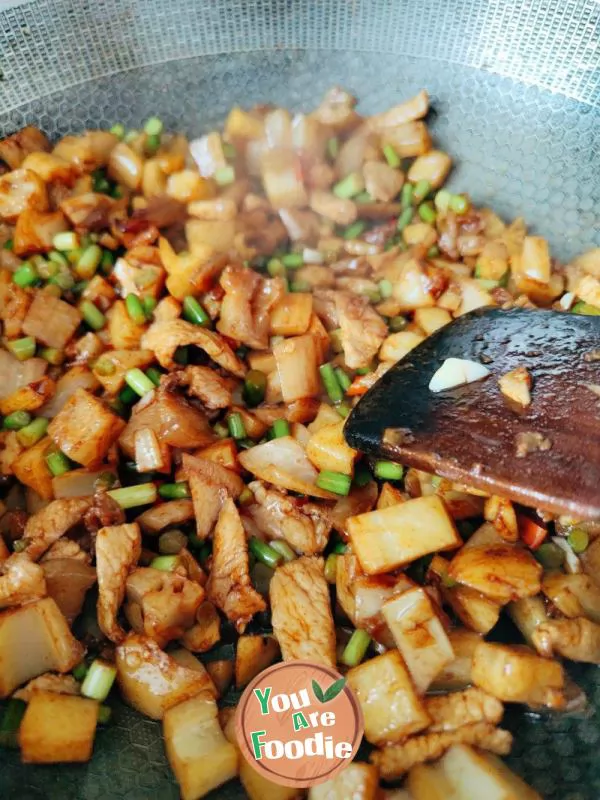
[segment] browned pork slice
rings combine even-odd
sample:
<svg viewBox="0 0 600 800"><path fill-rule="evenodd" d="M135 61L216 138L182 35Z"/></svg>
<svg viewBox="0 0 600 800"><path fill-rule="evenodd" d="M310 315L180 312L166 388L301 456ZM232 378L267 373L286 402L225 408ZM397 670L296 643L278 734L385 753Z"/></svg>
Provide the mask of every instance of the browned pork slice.
<svg viewBox="0 0 600 800"><path fill-rule="evenodd" d="M283 295L285 290L283 282L280 278L264 279L253 270L244 267L228 266L222 273L220 283L225 292L222 302L219 321L216 326L219 332L249 347L262 350L267 349L269 342L270 311Z"/></svg>
<svg viewBox="0 0 600 800"><path fill-rule="evenodd" d="M337 313L341 330L341 339L346 365L351 369L368 367L388 334L388 329L383 319L370 304L368 298L347 292L336 292L335 299Z"/></svg>
<svg viewBox="0 0 600 800"><path fill-rule="evenodd" d="M40 599L46 595L46 584L43 568L34 562L24 553L15 553L2 563L0 570L0 608L15 606Z"/></svg>
<svg viewBox="0 0 600 800"><path fill-rule="evenodd" d="M119 608L125 596L127 576L139 559L141 552L141 536L138 523L106 527L99 530L96 539L96 563L99 593L97 606L98 624L103 633L111 640L118 643L125 638L125 633L116 619Z"/></svg>
<svg viewBox="0 0 600 800"><path fill-rule="evenodd" d="M52 544L62 537L68 530L78 523L83 521L83 517L93 503L93 497L84 497L80 498L63 498L52 502L28 519L23 536L27 545L24 552L33 560L38 560Z"/></svg>

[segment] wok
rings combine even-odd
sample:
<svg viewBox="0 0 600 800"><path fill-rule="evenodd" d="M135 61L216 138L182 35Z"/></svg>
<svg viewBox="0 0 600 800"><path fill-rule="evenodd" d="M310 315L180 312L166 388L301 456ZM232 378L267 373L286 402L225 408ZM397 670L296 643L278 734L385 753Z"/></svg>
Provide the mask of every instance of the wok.
<svg viewBox="0 0 600 800"><path fill-rule="evenodd" d="M108 127L117 121L136 128L150 115L158 114L169 128L196 135L223 121L230 106L269 102L297 108L310 107L332 84L341 84L360 97L360 109L369 114L385 108L425 87L433 97L432 132L457 162L449 187L470 192L477 204L489 204L510 219L522 213L537 232L550 240L553 251L561 260L600 244L600 6L597 0L547 0L525 4L512 0L225 0L40 0L14 3L0 1L0 135L4 135L33 122L53 138L89 127ZM159 725L122 706L116 706L113 723L98 733L93 761L86 765L42 768L21 765L13 752L0 750L0 794L1 798L83 800L178 798L178 790L165 760ZM508 762L546 798L565 800L596 800L600 795L600 764L597 758L600 725L594 717L547 716L539 719L519 712L507 717L517 741ZM594 702L600 702L600 671L578 666L576 678ZM231 783L210 797L243 798L241 787Z"/></svg>

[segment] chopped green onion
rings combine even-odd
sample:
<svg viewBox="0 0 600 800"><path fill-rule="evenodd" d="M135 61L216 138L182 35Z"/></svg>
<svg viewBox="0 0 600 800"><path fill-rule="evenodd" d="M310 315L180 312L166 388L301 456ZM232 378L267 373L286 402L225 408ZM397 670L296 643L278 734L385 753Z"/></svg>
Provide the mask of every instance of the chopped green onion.
<svg viewBox="0 0 600 800"><path fill-rule="evenodd" d="M436 258L440 255L440 251L437 245L432 245L429 249L426 254L427 258Z"/></svg>
<svg viewBox="0 0 600 800"><path fill-rule="evenodd" d="M48 467L53 476L59 476L66 473L72 469L72 465L69 459L60 451L55 451L48 454L45 459Z"/></svg>
<svg viewBox="0 0 600 800"><path fill-rule="evenodd" d="M339 143L339 139L336 137L332 137L327 140L326 148L327 154L331 160L335 160L338 156L340 147Z"/></svg>
<svg viewBox="0 0 600 800"><path fill-rule="evenodd" d="M343 352L343 348L341 336L341 329L338 328L329 332L329 336L331 347L335 353L339 353Z"/></svg>
<svg viewBox="0 0 600 800"><path fill-rule="evenodd" d="M335 553L331 553L327 558L325 564L324 573L326 581L330 584L336 584L337 567L337 563L339 555Z"/></svg>
<svg viewBox="0 0 600 800"><path fill-rule="evenodd" d="M268 544L253 536L249 540L249 549L256 559L270 568L274 569L280 564L283 559L282 555Z"/></svg>
<svg viewBox="0 0 600 800"><path fill-rule="evenodd" d="M118 398L123 404L128 405L132 403L137 401L139 396L131 387L125 386L119 394Z"/></svg>
<svg viewBox="0 0 600 800"><path fill-rule="evenodd" d="M233 166L229 165L228 166L217 169L214 174L214 179L219 186L224 186L232 184L235 180L235 170Z"/></svg>
<svg viewBox="0 0 600 800"><path fill-rule="evenodd" d="M95 363L93 367L94 372L98 375L103 376L108 376L113 375L116 371L116 366L109 356L101 356Z"/></svg>
<svg viewBox="0 0 600 800"><path fill-rule="evenodd" d="M141 397L154 389L155 387L154 383L138 368L132 368L125 373L125 381L129 387Z"/></svg>
<svg viewBox="0 0 600 800"><path fill-rule="evenodd" d="M13 239L9 239L3 244L3 249L11 251L13 250L14 244Z"/></svg>
<svg viewBox="0 0 600 800"><path fill-rule="evenodd" d="M104 315L97 307L94 303L88 300L84 300L79 304L79 308L84 320L93 330L97 331L103 328L106 322L106 319Z"/></svg>
<svg viewBox="0 0 600 800"><path fill-rule="evenodd" d="M338 413L341 417L346 418L350 414L351 408L347 403L344 402L336 404L335 408Z"/></svg>
<svg viewBox="0 0 600 800"><path fill-rule="evenodd" d="M20 429L16 435L18 440L24 447L28 448L34 445L44 437L49 424L49 420L43 417L37 417L26 426Z"/></svg>
<svg viewBox="0 0 600 800"><path fill-rule="evenodd" d="M31 415L28 412L21 410L10 413L4 418L3 427L8 430L17 431L28 425L32 419Z"/></svg>
<svg viewBox="0 0 600 800"><path fill-rule="evenodd" d="M285 267L280 259L276 258L271 258L267 264L267 271L271 277L276 277L280 276L285 277L287 273Z"/></svg>
<svg viewBox="0 0 600 800"><path fill-rule="evenodd" d="M406 210L412 207L413 198L413 194L414 188L412 184L407 182L403 186L401 192L401 205L404 210Z"/></svg>
<svg viewBox="0 0 600 800"><path fill-rule="evenodd" d="M455 213L460 215L466 213L468 210L470 205L469 200L466 196L459 194L454 194L450 197L448 205L450 209Z"/></svg>
<svg viewBox="0 0 600 800"><path fill-rule="evenodd" d="M105 275L109 275L111 273L114 266L115 260L114 254L109 250L103 250L102 256L100 264L100 268L101 272Z"/></svg>
<svg viewBox="0 0 600 800"><path fill-rule="evenodd" d="M565 557L564 551L557 545L553 542L543 542L533 553L534 557L541 563L544 568L549 569L557 569L563 564Z"/></svg>
<svg viewBox="0 0 600 800"><path fill-rule="evenodd" d="M190 492L188 483L183 481L176 483L166 483L159 486L158 491L159 496L164 499L182 499L190 497Z"/></svg>
<svg viewBox="0 0 600 800"><path fill-rule="evenodd" d="M14 271L12 278L13 283L23 288L34 285L38 281L39 277L37 270L31 263L25 262Z"/></svg>
<svg viewBox="0 0 600 800"><path fill-rule="evenodd" d="M157 305L157 301L154 297L148 296L141 299L141 303L146 317L148 320L152 315Z"/></svg>
<svg viewBox="0 0 600 800"><path fill-rule="evenodd" d="M408 322L406 318L400 315L396 315L389 320L388 326L390 331L395 332L399 332L403 330L407 326Z"/></svg>
<svg viewBox="0 0 600 800"><path fill-rule="evenodd" d="M150 567L161 571L170 572L174 571L179 566L181 562L179 555L175 555L164 555L154 558L150 563Z"/></svg>
<svg viewBox="0 0 600 800"><path fill-rule="evenodd" d="M371 643L371 639L368 633L364 630L356 629L353 633L342 655L341 662L349 667L354 667L361 663L364 658Z"/></svg>
<svg viewBox="0 0 600 800"><path fill-rule="evenodd" d="M229 429L226 425L221 422L217 422L213 427L214 432L220 439L224 439L229 437Z"/></svg>
<svg viewBox="0 0 600 800"><path fill-rule="evenodd" d="M304 262L303 257L301 253L287 253L282 256L281 259L282 264L287 268L297 268L303 266Z"/></svg>
<svg viewBox="0 0 600 800"><path fill-rule="evenodd" d="M118 139L122 140L125 136L126 131L125 126L121 123L115 123L109 130L109 132L116 136Z"/></svg>
<svg viewBox="0 0 600 800"><path fill-rule="evenodd" d="M402 466L393 462L387 461L377 461L374 466L374 475L381 480L385 480L398 481L402 479L404 471Z"/></svg>
<svg viewBox="0 0 600 800"><path fill-rule="evenodd" d="M160 135L163 131L163 122L157 117L150 117L146 122L144 126L144 132L149 136L155 136Z"/></svg>
<svg viewBox="0 0 600 800"><path fill-rule="evenodd" d="M158 548L160 553L164 555L178 555L187 544L187 537L181 530L172 529L164 533L159 537Z"/></svg>
<svg viewBox="0 0 600 800"><path fill-rule="evenodd" d="M47 279L53 276L58 270L58 266L55 262L46 261L42 255L36 255L30 258L30 262L38 272L39 276L44 279Z"/></svg>
<svg viewBox="0 0 600 800"><path fill-rule="evenodd" d="M252 491L246 486L242 491L239 496L238 501L241 506L247 506L253 504L254 500L254 495Z"/></svg>
<svg viewBox="0 0 600 800"><path fill-rule="evenodd" d="M369 300L372 304L377 304L381 302L382 298L378 290L368 290L363 293Z"/></svg>
<svg viewBox="0 0 600 800"><path fill-rule="evenodd" d="M65 359L65 352L56 348L47 347L41 349L39 355L49 363L54 366L58 366L62 364Z"/></svg>
<svg viewBox="0 0 600 800"><path fill-rule="evenodd" d="M155 386L159 386L161 381L162 373L155 367L149 367L146 371L146 375L152 382Z"/></svg>
<svg viewBox="0 0 600 800"><path fill-rule="evenodd" d="M111 189L111 185L102 169L98 169L92 172L92 191L99 193L109 194Z"/></svg>
<svg viewBox="0 0 600 800"><path fill-rule="evenodd" d="M574 553L579 554L585 552L589 544L589 536L586 530L579 528L573 528L567 537L567 541Z"/></svg>
<svg viewBox="0 0 600 800"><path fill-rule="evenodd" d="M73 668L72 674L75 679L80 682L84 680L87 674L88 670L88 666L85 661L82 661Z"/></svg>
<svg viewBox="0 0 600 800"><path fill-rule="evenodd" d="M344 229L342 233L342 237L346 240L352 240L357 238L364 232L367 227L366 221L362 220L358 220L353 223Z"/></svg>
<svg viewBox="0 0 600 800"><path fill-rule="evenodd" d="M236 147L232 144L228 142L224 142L222 146L224 156L228 160L235 160L238 154Z"/></svg>
<svg viewBox="0 0 600 800"><path fill-rule="evenodd" d="M116 677L117 671L115 666L107 662L100 659L95 659L91 664L81 685L81 694L85 697L102 702L106 699L112 687Z"/></svg>
<svg viewBox="0 0 600 800"><path fill-rule="evenodd" d="M125 135L124 140L127 144L132 142L140 136L139 131L135 129L130 129Z"/></svg>
<svg viewBox="0 0 600 800"><path fill-rule="evenodd" d="M192 296L186 296L183 300L183 316L187 321L197 325L205 327L210 324L210 318L209 316L199 302Z"/></svg>
<svg viewBox="0 0 600 800"><path fill-rule="evenodd" d="M239 440L245 439L247 435L244 423L240 413L238 412L234 412L229 415L227 419L228 428L231 435L234 439Z"/></svg>
<svg viewBox="0 0 600 800"><path fill-rule="evenodd" d="M344 393L339 383L332 364L327 363L320 366L319 369L322 381L328 396L333 403L341 402Z"/></svg>
<svg viewBox="0 0 600 800"><path fill-rule="evenodd" d="M401 160L392 145L386 143L382 149L384 156L387 162L391 167L395 168L399 168L401 165Z"/></svg>
<svg viewBox="0 0 600 800"><path fill-rule="evenodd" d="M372 366L368 366L366 367L361 367L356 369L355 371L357 375L365 375L369 374L372 370Z"/></svg>
<svg viewBox="0 0 600 800"><path fill-rule="evenodd" d="M333 194L342 199L349 199L355 196L364 190L364 182L362 176L357 172L352 172L333 186Z"/></svg>
<svg viewBox="0 0 600 800"><path fill-rule="evenodd" d="M284 539L275 539L270 542L270 547L282 556L285 562L290 562L296 559L297 555L287 543Z"/></svg>
<svg viewBox="0 0 600 800"><path fill-rule="evenodd" d="M572 313L586 315L591 315L593 316L600 315L600 308L582 301L578 301L578 302L574 304L571 310Z"/></svg>
<svg viewBox="0 0 600 800"><path fill-rule="evenodd" d="M83 252L76 265L75 268L76 273L83 279L89 279L93 277L101 262L102 256L102 249L96 244L90 244Z"/></svg>
<svg viewBox="0 0 600 800"><path fill-rule="evenodd" d="M352 381L345 371L340 367L334 368L334 372L341 389L345 392L351 387Z"/></svg>
<svg viewBox="0 0 600 800"><path fill-rule="evenodd" d="M397 222L396 227L398 231L402 231L411 223L413 215L413 211L412 207L403 210L399 216Z"/></svg>
<svg viewBox="0 0 600 800"><path fill-rule="evenodd" d="M32 337L25 337L20 339L8 341L6 345L16 358L21 361L24 361L34 356L36 347L36 340Z"/></svg>
<svg viewBox="0 0 600 800"><path fill-rule="evenodd" d="M452 195L447 189L440 189L436 194L434 198L434 203L435 207L440 213L444 213L448 210L450 202Z"/></svg>
<svg viewBox="0 0 600 800"><path fill-rule="evenodd" d="M278 419L274 421L272 428L272 437L273 439L285 437L290 435L290 429L287 420L283 419Z"/></svg>
<svg viewBox="0 0 600 800"><path fill-rule="evenodd" d="M112 710L109 706L105 705L98 705L97 720L100 725L108 724L112 716Z"/></svg>
<svg viewBox="0 0 600 800"><path fill-rule="evenodd" d="M378 284L379 291L382 298L386 299L391 297L393 292L393 285L391 281L387 279L382 279Z"/></svg>
<svg viewBox="0 0 600 800"><path fill-rule="evenodd" d="M428 195L431 190L431 185L429 181L425 179L421 179L414 184L413 191L413 200L414 204L418 204Z"/></svg>
<svg viewBox="0 0 600 800"><path fill-rule="evenodd" d="M249 407L254 407L260 404L264 400L267 384L267 376L262 372L258 370L250 370L246 376L243 388L242 395L245 402Z"/></svg>
<svg viewBox="0 0 600 800"><path fill-rule="evenodd" d="M319 474L316 480L316 485L320 488L342 496L348 495L351 487L352 477L343 473L327 470L322 470Z"/></svg>
<svg viewBox="0 0 600 800"><path fill-rule="evenodd" d="M75 280L68 268L60 267L57 273L49 279L48 284L57 286L62 291L67 291L71 289L75 286Z"/></svg>
<svg viewBox="0 0 600 800"><path fill-rule="evenodd" d="M146 153L149 155L153 155L157 152L160 147L161 143L161 139L160 135L152 134L146 136L145 147ZM120 187L114 187L117 189Z"/></svg>
<svg viewBox="0 0 600 800"><path fill-rule="evenodd" d="M429 224L434 224L436 220L436 214L435 210L433 206L430 202L426 202L419 205L418 210L419 215L422 221Z"/></svg>
<svg viewBox="0 0 600 800"><path fill-rule="evenodd" d="M48 253L48 259L59 266L68 267L69 263L66 257L61 253L55 250L53 250Z"/></svg>
<svg viewBox="0 0 600 800"><path fill-rule="evenodd" d="M126 296L125 303L127 312L132 321L138 325L143 325L146 321L146 314L140 298L136 295L131 293Z"/></svg>
<svg viewBox="0 0 600 800"><path fill-rule="evenodd" d="M339 540L334 543L332 548L332 552L339 555L346 553L348 549L348 545L342 540Z"/></svg>
<svg viewBox="0 0 600 800"><path fill-rule="evenodd" d="M133 508L144 505L149 505L155 502L157 498L157 489L154 483L149 482L132 486L124 487L108 491L107 494L113 498L119 505L123 509Z"/></svg>
<svg viewBox="0 0 600 800"><path fill-rule="evenodd" d="M69 251L77 249L79 246L79 239L76 233L67 231L65 232L57 233L53 238L52 243L55 250L62 251Z"/></svg>
<svg viewBox="0 0 600 800"><path fill-rule="evenodd" d="M368 468L365 464L358 464L355 469L354 478L354 484L358 487L362 487L366 485L371 481L372 477L371 473Z"/></svg>
<svg viewBox="0 0 600 800"><path fill-rule="evenodd" d="M367 204L373 202L373 197L366 191L362 191L357 195L353 198L355 203L362 204Z"/></svg>
<svg viewBox="0 0 600 800"><path fill-rule="evenodd" d="M18 731L27 708L27 703L21 699L12 698L8 702L0 723L0 745L16 749L19 747L18 736Z"/></svg>
<svg viewBox="0 0 600 800"><path fill-rule="evenodd" d="M290 292L295 293L307 293L311 291L312 285L308 281L304 280L293 280L289 286Z"/></svg>

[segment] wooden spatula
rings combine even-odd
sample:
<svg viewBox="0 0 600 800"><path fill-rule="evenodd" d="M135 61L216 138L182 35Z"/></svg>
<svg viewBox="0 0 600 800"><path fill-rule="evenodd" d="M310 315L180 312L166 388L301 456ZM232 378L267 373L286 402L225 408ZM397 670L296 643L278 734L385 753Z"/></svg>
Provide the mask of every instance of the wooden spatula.
<svg viewBox="0 0 600 800"><path fill-rule="evenodd" d="M481 309L464 316L435 333L386 373L355 407L348 419L344 430L348 444L369 455L400 462L535 508L580 519L600 518L600 318L548 311ZM431 378L445 360L452 357L482 363L491 371L485 379L435 393L428 388ZM531 404L525 408L502 395L497 379L517 367L525 367L532 376Z"/></svg>

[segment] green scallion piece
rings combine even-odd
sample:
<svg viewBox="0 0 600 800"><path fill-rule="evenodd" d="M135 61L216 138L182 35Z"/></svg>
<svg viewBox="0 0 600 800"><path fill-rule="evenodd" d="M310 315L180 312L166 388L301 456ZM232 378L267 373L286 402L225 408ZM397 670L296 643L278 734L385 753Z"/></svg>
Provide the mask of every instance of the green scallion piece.
<svg viewBox="0 0 600 800"><path fill-rule="evenodd" d="M413 211L412 207L404 209L398 218L397 222L396 227L398 231L402 231L411 223L413 216Z"/></svg>
<svg viewBox="0 0 600 800"><path fill-rule="evenodd" d="M72 469L72 465L69 459L60 451L55 451L48 454L45 459L48 467L53 476L59 476L66 473Z"/></svg>
<svg viewBox="0 0 600 800"><path fill-rule="evenodd" d="M355 371L357 375L366 375L373 371L373 367L372 366L368 366L366 367L361 367L356 369Z"/></svg>
<svg viewBox="0 0 600 800"><path fill-rule="evenodd" d="M126 372L124 377L126 384L141 397L154 389L156 385L138 368L132 368Z"/></svg>
<svg viewBox="0 0 600 800"><path fill-rule="evenodd" d="M75 285L75 279L67 267L59 267L58 272L49 279L48 284L50 285L57 286L61 292L71 290Z"/></svg>
<svg viewBox="0 0 600 800"><path fill-rule="evenodd" d="M287 543L284 539L275 539L270 542L270 547L282 556L285 562L290 562L296 559L297 555Z"/></svg>
<svg viewBox="0 0 600 800"><path fill-rule="evenodd" d="M319 370L324 387L330 399L333 403L337 403L341 401L344 393L338 381L333 365L329 363L327 363L320 366Z"/></svg>
<svg viewBox="0 0 600 800"><path fill-rule="evenodd" d="M312 285L308 281L304 280L294 280L290 282L289 288L290 292L295 293L307 293L311 291Z"/></svg>
<svg viewBox="0 0 600 800"><path fill-rule="evenodd" d="M418 214L422 221L428 224L434 224L436 220L436 214L435 210L433 206L430 202L424 202L419 205L418 210Z"/></svg>
<svg viewBox="0 0 600 800"><path fill-rule="evenodd" d="M576 527L571 530L567 537L567 541L574 553L579 554L585 552L589 544L589 535L587 531L581 528Z"/></svg>
<svg viewBox="0 0 600 800"><path fill-rule="evenodd" d="M125 126L121 123L115 123L109 130L109 132L116 136L118 139L122 140L125 136L126 131Z"/></svg>
<svg viewBox="0 0 600 800"><path fill-rule="evenodd" d="M210 317L198 301L192 296L186 296L183 300L183 313L184 319L194 324L205 327L210 325Z"/></svg>
<svg viewBox="0 0 600 800"><path fill-rule="evenodd" d="M109 356L101 356L95 363L93 367L93 371L98 375L103 376L108 376L113 375L116 371L116 366Z"/></svg>
<svg viewBox="0 0 600 800"><path fill-rule="evenodd" d="M290 430L288 421L284 419L278 419L274 421L272 428L272 437L273 439L285 437L290 435Z"/></svg>
<svg viewBox="0 0 600 800"><path fill-rule="evenodd" d="M160 147L161 143L161 136L156 134L149 134L151 135L146 135L145 146L146 153L149 155L153 155L157 152Z"/></svg>
<svg viewBox="0 0 600 800"><path fill-rule="evenodd" d="M341 329L337 328L329 332L329 337L332 350L336 353L339 353L343 352L343 348L341 336Z"/></svg>
<svg viewBox="0 0 600 800"><path fill-rule="evenodd" d="M139 396L131 387L125 386L119 394L118 398L120 402L127 406L137 401Z"/></svg>
<svg viewBox="0 0 600 800"><path fill-rule="evenodd" d="M383 279L378 283L379 293L383 299L387 299L391 297L393 292L393 285L391 281L387 279Z"/></svg>
<svg viewBox="0 0 600 800"><path fill-rule="evenodd" d="M28 448L34 445L43 438L46 433L49 424L49 420L43 417L37 417L26 426L20 429L16 435L18 440L24 447Z"/></svg>
<svg viewBox="0 0 600 800"><path fill-rule="evenodd" d="M39 280L39 275L33 264L27 262L20 265L14 272L12 276L12 282L23 288L34 285Z"/></svg>
<svg viewBox="0 0 600 800"><path fill-rule="evenodd" d="M565 557L564 551L557 545L553 542L544 542L533 553L534 557L540 562L545 569L557 569L563 564Z"/></svg>
<svg viewBox="0 0 600 800"><path fill-rule="evenodd" d="M348 549L348 545L342 540L337 540L333 545L331 551L336 554L340 555L346 553Z"/></svg>
<svg viewBox="0 0 600 800"><path fill-rule="evenodd" d="M107 494L113 498L119 505L123 509L133 508L144 505L149 505L155 502L158 496L156 485L150 482L132 486L124 487L108 491Z"/></svg>
<svg viewBox="0 0 600 800"><path fill-rule="evenodd" d="M110 691L116 678L117 670L115 666L107 662L100 659L95 659L91 664L81 685L81 694L85 697L102 702L107 698Z"/></svg>
<svg viewBox="0 0 600 800"><path fill-rule="evenodd" d="M150 117L146 122L144 126L144 132L149 136L153 136L160 135L163 131L164 126L162 121L157 117Z"/></svg>
<svg viewBox="0 0 600 800"><path fill-rule="evenodd" d="M18 738L18 731L27 708L27 702L16 698L12 698L8 702L4 711L0 724L0 745L16 749L19 747Z"/></svg>
<svg viewBox="0 0 600 800"><path fill-rule="evenodd" d="M243 388L242 395L245 403L250 407L258 406L264 400L267 384L267 376L262 372L258 370L250 370L246 376Z"/></svg>
<svg viewBox="0 0 600 800"><path fill-rule="evenodd" d="M183 482L171 483L166 483L159 486L158 493L161 498L170 500L173 499L182 499L190 497L190 491L188 483L181 481Z"/></svg>
<svg viewBox="0 0 600 800"><path fill-rule="evenodd" d="M221 422L217 422L213 427L214 432L220 439L224 439L229 437L229 429L226 425Z"/></svg>
<svg viewBox="0 0 600 800"><path fill-rule="evenodd" d="M431 259L439 257L440 253L440 251L437 245L432 245L429 249L426 254L427 258Z"/></svg>
<svg viewBox="0 0 600 800"><path fill-rule="evenodd" d="M39 355L46 360L46 361L54 366L59 366L63 363L65 359L65 352L56 348L47 347L41 349Z"/></svg>
<svg viewBox="0 0 600 800"><path fill-rule="evenodd" d="M327 558L325 564L324 573L326 580L329 584L335 585L336 581L337 569L337 563L339 555L335 553L331 553Z"/></svg>
<svg viewBox="0 0 600 800"><path fill-rule="evenodd" d="M94 303L88 300L82 300L79 305L79 309L86 324L95 331L101 330L107 321L104 315L97 307Z"/></svg>
<svg viewBox="0 0 600 800"><path fill-rule="evenodd" d="M390 318L388 325L390 332L398 332L403 330L407 326L408 322L406 318L400 315L395 316Z"/></svg>
<svg viewBox="0 0 600 800"><path fill-rule="evenodd" d="M571 312L576 314L589 315L593 316L600 315L600 308L590 304L583 301L579 301L572 306Z"/></svg>
<svg viewBox="0 0 600 800"><path fill-rule="evenodd" d="M281 256L281 261L284 267L294 269L303 266L304 262L303 257L301 253L288 253Z"/></svg>
<svg viewBox="0 0 600 800"><path fill-rule="evenodd" d="M99 725L104 725L109 723L111 719L112 715L112 710L109 706L105 705L98 705L97 720Z"/></svg>
<svg viewBox="0 0 600 800"><path fill-rule="evenodd" d="M338 137L332 137L327 140L326 151L328 156L332 161L336 159L339 153L340 146Z"/></svg>
<svg viewBox="0 0 600 800"><path fill-rule="evenodd" d="M155 386L159 386L161 380L162 374L158 368L154 367L149 367L146 371L146 375L152 382Z"/></svg>
<svg viewBox="0 0 600 800"><path fill-rule="evenodd" d="M8 239L3 245L3 249L10 251L12 251L14 247L14 244L13 239Z"/></svg>
<svg viewBox="0 0 600 800"><path fill-rule="evenodd" d="M365 630L356 629L353 633L342 655L341 662L349 667L354 667L361 663L367 652L371 642L371 638Z"/></svg>
<svg viewBox="0 0 600 800"><path fill-rule="evenodd" d="M338 413L342 418L346 418L351 412L351 408L345 401L340 403L336 404L335 408Z"/></svg>
<svg viewBox="0 0 600 800"><path fill-rule="evenodd" d="M224 156L228 160L235 160L238 154L236 147L232 144L228 142L224 142L222 146Z"/></svg>
<svg viewBox="0 0 600 800"><path fill-rule="evenodd" d="M270 568L274 569L283 561L283 556L268 544L254 537L249 538L249 549L256 559Z"/></svg>
<svg viewBox="0 0 600 800"><path fill-rule="evenodd" d="M341 389L345 392L349 389L352 383L351 379L344 370L340 367L335 367L334 372Z"/></svg>
<svg viewBox="0 0 600 800"><path fill-rule="evenodd" d="M75 272L83 279L89 280L93 277L101 262L102 258L102 249L96 244L90 244L83 252L78 261L75 267Z"/></svg>
<svg viewBox="0 0 600 800"><path fill-rule="evenodd" d="M105 275L110 275L114 266L115 262L115 258L113 253L109 250L103 250L102 256L100 264L100 268L101 272Z"/></svg>
<svg viewBox="0 0 600 800"><path fill-rule="evenodd" d="M127 295L125 301L126 309L129 316L137 325L143 325L146 321L146 314L140 298L136 295L131 293Z"/></svg>
<svg viewBox="0 0 600 800"><path fill-rule="evenodd" d="M167 572L172 572L180 565L181 561L179 555L162 555L155 558L150 562L150 567L159 570Z"/></svg>
<svg viewBox="0 0 600 800"><path fill-rule="evenodd" d="M247 506L253 504L255 499L252 491L246 485L238 497L238 503L242 506Z"/></svg>
<svg viewBox="0 0 600 800"><path fill-rule="evenodd" d="M285 277L287 273L286 269L282 262L279 258L271 258L267 264L267 271L271 277L279 277L277 276Z"/></svg>
<svg viewBox="0 0 600 800"><path fill-rule="evenodd" d="M353 223L344 229L342 233L342 237L346 240L352 240L358 238L364 232L367 227L366 221L362 220L358 220Z"/></svg>
<svg viewBox="0 0 600 800"><path fill-rule="evenodd" d="M246 438L247 434L241 414L239 412L235 412L228 415L227 422L230 435L237 440L241 440Z"/></svg>
<svg viewBox="0 0 600 800"><path fill-rule="evenodd" d="M128 144L132 142L139 137L140 134L138 130L134 129L131 129L126 132L124 139L125 143L129 143Z"/></svg>
<svg viewBox="0 0 600 800"><path fill-rule="evenodd" d="M54 235L52 242L54 250L61 251L61 252L74 250L79 248L79 240L77 234L71 231L60 232Z"/></svg>
<svg viewBox="0 0 600 800"><path fill-rule="evenodd" d="M152 316L155 309L157 305L157 301L154 297L148 296L141 299L142 306L146 317L148 319Z"/></svg>
<svg viewBox="0 0 600 800"><path fill-rule="evenodd" d="M404 471L402 466L393 462L387 461L377 461L374 466L374 476L382 480L398 481L402 479Z"/></svg>
<svg viewBox="0 0 600 800"><path fill-rule="evenodd" d="M61 253L55 250L53 250L48 253L48 257L49 261L56 264L60 267L64 267L68 268L69 264L67 258Z"/></svg>
<svg viewBox="0 0 600 800"><path fill-rule="evenodd" d="M421 203L429 193L431 190L431 185L429 181L425 179L420 179L413 187L413 202L416 206Z"/></svg>
<svg viewBox="0 0 600 800"><path fill-rule="evenodd" d="M85 661L82 661L73 668L72 674L75 679L80 682L84 680L87 674L88 670L88 666Z"/></svg>
<svg viewBox="0 0 600 800"><path fill-rule="evenodd" d="M322 470L319 474L316 480L316 485L320 488L342 496L348 495L351 487L352 477L346 474L328 470Z"/></svg>
<svg viewBox="0 0 600 800"><path fill-rule="evenodd" d="M413 193L414 189L412 184L407 182L403 186L401 192L401 205L404 210L408 209L412 207L413 199Z"/></svg>
<svg viewBox="0 0 600 800"><path fill-rule="evenodd" d="M364 190L364 181L361 175L357 172L352 172L334 185L332 191L338 197L342 199L350 199L352 198Z"/></svg>
<svg viewBox="0 0 600 800"><path fill-rule="evenodd" d="M24 361L34 356L36 348L36 340L32 337L25 337L20 339L11 340L6 343L7 347L19 361Z"/></svg>
<svg viewBox="0 0 600 800"><path fill-rule="evenodd" d="M448 207L455 213L460 215L465 213L469 210L470 204L469 199L465 195L459 194L452 194L449 200Z"/></svg>
<svg viewBox="0 0 600 800"><path fill-rule="evenodd" d="M434 198L434 204L436 209L442 214L446 213L449 207L450 201L452 194L446 189L440 189L436 194Z"/></svg>
<svg viewBox="0 0 600 800"><path fill-rule="evenodd" d="M19 410L11 413L4 418L3 427L8 430L18 431L28 425L32 419L31 415L27 411Z"/></svg>
<svg viewBox="0 0 600 800"><path fill-rule="evenodd" d="M387 162L391 167L395 168L399 168L401 165L401 160L399 156L391 144L385 144L382 149L383 154Z"/></svg>
<svg viewBox="0 0 600 800"><path fill-rule="evenodd" d="M366 204L374 202L373 198L367 191L362 191L352 199L357 203L360 204Z"/></svg>
<svg viewBox="0 0 600 800"><path fill-rule="evenodd" d="M228 166L217 169L214 174L214 179L216 183L220 186L224 186L232 184L236 180L235 170L233 166L229 165Z"/></svg>

